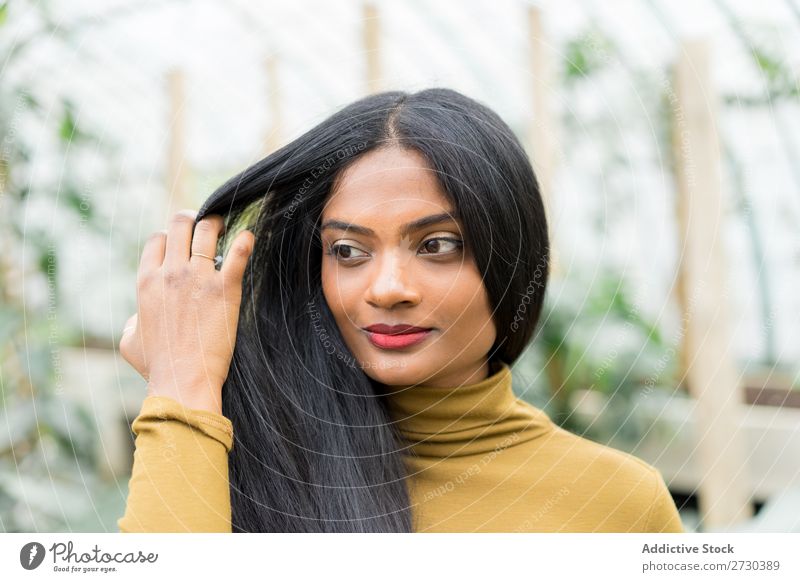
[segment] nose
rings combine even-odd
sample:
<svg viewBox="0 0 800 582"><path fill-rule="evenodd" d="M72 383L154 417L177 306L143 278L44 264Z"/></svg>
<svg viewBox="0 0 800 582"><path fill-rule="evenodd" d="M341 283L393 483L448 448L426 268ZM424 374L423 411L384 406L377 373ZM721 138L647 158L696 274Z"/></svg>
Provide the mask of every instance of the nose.
<svg viewBox="0 0 800 582"><path fill-rule="evenodd" d="M405 257L402 250L396 249L392 251L383 253L373 274L365 294L365 300L373 307L385 309L390 309L399 304L417 305L421 297L417 287L414 282L412 262Z"/></svg>

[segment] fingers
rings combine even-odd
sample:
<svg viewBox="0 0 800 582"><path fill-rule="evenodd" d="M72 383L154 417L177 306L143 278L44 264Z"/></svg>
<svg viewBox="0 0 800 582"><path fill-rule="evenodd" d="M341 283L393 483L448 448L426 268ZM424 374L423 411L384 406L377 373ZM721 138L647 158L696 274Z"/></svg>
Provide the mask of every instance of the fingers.
<svg viewBox="0 0 800 582"><path fill-rule="evenodd" d="M150 235L146 241L143 249L138 270L138 276L140 279L150 272L155 270L161 267L164 260L167 236L166 230L156 232Z"/></svg>
<svg viewBox="0 0 800 582"><path fill-rule="evenodd" d="M167 231L161 231L153 234L146 244L139 274L144 274L161 266L176 268L188 262L193 254L201 254L205 257L196 256L193 262L203 269L215 270L215 262L206 258L215 256L219 238L225 229L224 218L219 215L210 215L195 223L197 210L182 210L174 215ZM249 230L243 230L234 240L220 271L226 281L240 284L254 246L255 235Z"/></svg>
<svg viewBox="0 0 800 582"><path fill-rule="evenodd" d="M119 345L119 350L125 357L125 352L127 347L127 343L128 337L134 333L136 326L136 315L129 317L126 322L121 335Z"/></svg>
<svg viewBox="0 0 800 582"><path fill-rule="evenodd" d="M181 210L172 217L168 230L165 255L164 260L164 266L177 268L189 262L191 245L197 211L191 210Z"/></svg>
<svg viewBox="0 0 800 582"><path fill-rule="evenodd" d="M255 236L250 230L244 230L235 238L224 260L220 271L227 282L232 285L240 285L249 259L252 253L254 246Z"/></svg>
<svg viewBox="0 0 800 582"><path fill-rule="evenodd" d="M141 373L140 359L140 351L136 338L138 331L138 313L131 316L126 322L121 337L118 348L120 353L126 361Z"/></svg>
<svg viewBox="0 0 800 582"><path fill-rule="evenodd" d="M136 329L138 318L138 312L129 318L126 322L123 330L123 334L124 334Z"/></svg>
<svg viewBox="0 0 800 582"><path fill-rule="evenodd" d="M219 215L211 215L200 220L195 226L191 248L191 263L197 263L198 268L211 271L215 269L215 264L213 259L216 254L218 239L224 228L224 219ZM206 257L194 256L199 253ZM212 260L207 259L211 256Z"/></svg>

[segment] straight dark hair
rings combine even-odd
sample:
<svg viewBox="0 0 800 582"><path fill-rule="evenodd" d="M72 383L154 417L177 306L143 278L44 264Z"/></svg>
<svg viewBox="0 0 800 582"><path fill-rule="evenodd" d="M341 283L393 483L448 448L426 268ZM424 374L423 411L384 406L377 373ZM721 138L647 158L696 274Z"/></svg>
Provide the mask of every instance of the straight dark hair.
<svg viewBox="0 0 800 582"><path fill-rule="evenodd" d="M392 91L371 95L347 105L298 138L234 176L213 192L198 213L197 221L210 213L224 216L227 230L219 241L222 250L242 227L255 233L255 247L245 274L238 331L231 367L223 389L223 413L233 421L235 439L229 462L233 532L414 532L400 437L393 427L379 389L358 364L344 342L322 293L319 223L324 204L339 173L363 154L379 148L396 147L414 149L427 159L453 205L463 229L464 243L475 259L491 301L498 338L487 357L512 365L532 338L541 310L548 277L549 248L545 215L536 177L525 151L510 128L490 108L447 88L432 88L413 93Z"/></svg>

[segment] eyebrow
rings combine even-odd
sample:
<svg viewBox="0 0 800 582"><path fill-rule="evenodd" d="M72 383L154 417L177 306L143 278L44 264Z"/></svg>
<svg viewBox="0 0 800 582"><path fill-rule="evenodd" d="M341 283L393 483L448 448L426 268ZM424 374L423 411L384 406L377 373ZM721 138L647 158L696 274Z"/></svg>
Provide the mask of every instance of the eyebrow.
<svg viewBox="0 0 800 582"><path fill-rule="evenodd" d="M451 222L456 221L456 217L451 213L439 213L441 214L430 215L402 225L400 232L402 237L416 230L429 226L446 222ZM323 223L320 229L320 232L328 228L346 231L351 231L366 236L372 236L376 233L373 230L363 226L335 219L331 219Z"/></svg>

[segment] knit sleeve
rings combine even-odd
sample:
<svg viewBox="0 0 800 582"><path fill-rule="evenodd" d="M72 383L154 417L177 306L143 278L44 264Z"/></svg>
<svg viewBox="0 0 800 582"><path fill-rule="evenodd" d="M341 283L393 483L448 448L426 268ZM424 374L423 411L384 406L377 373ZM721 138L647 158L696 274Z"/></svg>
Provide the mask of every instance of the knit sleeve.
<svg viewBox="0 0 800 582"><path fill-rule="evenodd" d="M654 480L654 494L647 518L645 531L655 533L685 533L679 513L665 482L662 475L658 469L652 468Z"/></svg>
<svg viewBox="0 0 800 582"><path fill-rule="evenodd" d="M187 408L172 398L160 396L148 396L144 401L140 412L132 424L132 431L136 435L134 458L125 513L117 522L120 532L231 532L231 513L228 474L228 454L234 445L232 423L227 417L208 411Z"/></svg>

